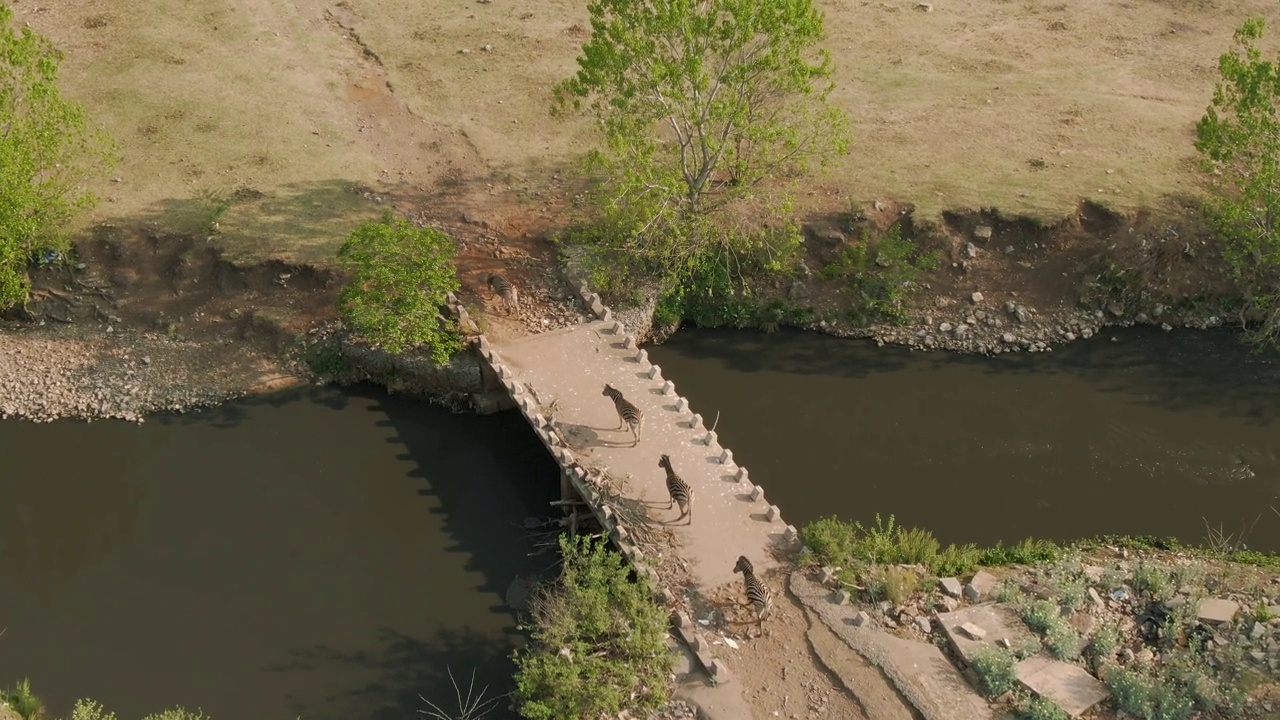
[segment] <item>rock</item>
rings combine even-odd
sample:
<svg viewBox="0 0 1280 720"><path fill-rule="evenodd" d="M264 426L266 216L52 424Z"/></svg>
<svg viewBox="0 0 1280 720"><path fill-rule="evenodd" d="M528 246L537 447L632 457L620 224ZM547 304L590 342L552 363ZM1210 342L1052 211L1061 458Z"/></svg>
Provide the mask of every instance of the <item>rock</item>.
<svg viewBox="0 0 1280 720"><path fill-rule="evenodd" d="M1114 317L1118 318L1123 316L1125 312L1125 307L1123 303L1118 301L1112 301L1107 304L1106 310Z"/></svg>
<svg viewBox="0 0 1280 720"><path fill-rule="evenodd" d="M992 236L992 230L991 226L982 225L975 227L973 233L973 237L981 241L989 240Z"/></svg>
<svg viewBox="0 0 1280 720"><path fill-rule="evenodd" d="M1167 332L1172 331L1173 327L1167 323L1162 323L1160 327L1163 331Z"/></svg>
<svg viewBox="0 0 1280 720"><path fill-rule="evenodd" d="M1027 323L1031 321L1032 317L1031 313L1025 306L1018 306L1015 311L1015 316L1019 323Z"/></svg>
<svg viewBox="0 0 1280 720"><path fill-rule="evenodd" d="M1018 342L1018 338L1012 333L1006 333L1008 332L1002 334L1001 338L1004 343L1009 344L1014 344Z"/></svg>
<svg viewBox="0 0 1280 720"><path fill-rule="evenodd" d="M939 586L941 590L949 596L955 598L961 598L964 589L962 583L956 577L947 577L939 580Z"/></svg>
<svg viewBox="0 0 1280 720"><path fill-rule="evenodd" d="M984 298L983 293L974 291L971 295L970 298L973 303L976 304L983 302Z"/></svg>
<svg viewBox="0 0 1280 720"><path fill-rule="evenodd" d="M803 281L799 280L795 280L789 289L788 294L788 298L793 301L798 301L803 300L809 297L809 290Z"/></svg>
<svg viewBox="0 0 1280 720"><path fill-rule="evenodd" d="M869 614L864 611L860 611L854 615L850 622L853 626L858 627L868 626L871 622Z"/></svg>
<svg viewBox="0 0 1280 720"><path fill-rule="evenodd" d="M1249 633L1249 638L1252 640L1259 640L1267 634L1267 627L1263 624L1259 622L1255 622Z"/></svg>
<svg viewBox="0 0 1280 720"><path fill-rule="evenodd" d="M971 241L965 244L963 251L963 256L966 258L972 259L976 257L977 253L976 247Z"/></svg>
<svg viewBox="0 0 1280 720"><path fill-rule="evenodd" d="M1197 617L1201 622L1219 624L1232 622L1239 609L1239 604L1232 600L1216 598L1208 598L1201 601L1197 613Z"/></svg>
<svg viewBox="0 0 1280 720"><path fill-rule="evenodd" d="M1019 662L1016 672L1018 681L1036 694L1051 700L1070 717L1079 717L1091 708L1106 699L1110 694L1105 685L1078 666L1041 656L1036 656Z"/></svg>
<svg viewBox="0 0 1280 720"><path fill-rule="evenodd" d="M957 339L963 339L967 334L970 328L968 324L961 323L955 327L954 334Z"/></svg>
<svg viewBox="0 0 1280 720"><path fill-rule="evenodd" d="M914 618L914 623L917 628L926 635L931 634L932 630L932 626L929 618L922 616Z"/></svg>
<svg viewBox="0 0 1280 720"><path fill-rule="evenodd" d="M930 3L924 2L919 2L916 7L916 9L925 12L932 12L934 6Z"/></svg>
<svg viewBox="0 0 1280 720"><path fill-rule="evenodd" d="M967 622L959 626L959 630L966 636L973 640L982 640L986 635L986 631L973 623Z"/></svg>
<svg viewBox="0 0 1280 720"><path fill-rule="evenodd" d="M979 602L987 597L997 585L999 581L995 576L983 570L979 570L965 587L963 592L965 599L972 603Z"/></svg>
<svg viewBox="0 0 1280 720"><path fill-rule="evenodd" d="M943 322L938 326L939 332L946 333L952 331L953 327L950 322Z"/></svg>
<svg viewBox="0 0 1280 720"><path fill-rule="evenodd" d="M1096 589L1090 587L1087 592L1089 599L1095 607L1100 609L1104 607L1105 603Z"/></svg>

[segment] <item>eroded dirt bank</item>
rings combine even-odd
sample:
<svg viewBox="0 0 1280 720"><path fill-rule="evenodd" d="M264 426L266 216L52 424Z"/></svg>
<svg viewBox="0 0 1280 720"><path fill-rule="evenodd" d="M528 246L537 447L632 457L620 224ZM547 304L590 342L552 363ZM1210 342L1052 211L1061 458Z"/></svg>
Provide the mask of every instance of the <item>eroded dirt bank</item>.
<svg viewBox="0 0 1280 720"><path fill-rule="evenodd" d="M216 237L180 236L103 226L78 245L74 263L37 270L32 302L5 317L0 352L0 416L46 421L64 417L142 419L147 413L184 410L309 380L374 381L396 390L434 396L477 391L478 374L464 362L419 383L412 377L425 372L409 358L401 362L345 344L336 335L335 301L342 280L337 272L272 261L243 268L221 258ZM790 324L830 334L931 349L984 353L1048 351L1060 343L1089 338L1106 327L1148 323L1164 327L1212 327L1239 320L1227 310L1232 294L1216 251L1188 210L1161 220L1146 212L1123 216L1083 202L1074 215L1049 226L989 209L944 214L940 223L916 222L911 207L873 200L860 213L823 215L805 225L806 261L799 278L763 289L762 299L778 298L804 313ZM573 324L586 315L565 284L552 229L499 214L496 221L469 211L453 221L429 221L459 239L460 296L492 339L501 340ZM943 259L939 267L918 277L901 323L861 324L850 318L851 292L846 281L822 278L820 271L866 235L894 226ZM519 316L493 311L482 279L499 268L523 288ZM660 340L674 329L653 327L652 302L619 314L641 337Z"/></svg>

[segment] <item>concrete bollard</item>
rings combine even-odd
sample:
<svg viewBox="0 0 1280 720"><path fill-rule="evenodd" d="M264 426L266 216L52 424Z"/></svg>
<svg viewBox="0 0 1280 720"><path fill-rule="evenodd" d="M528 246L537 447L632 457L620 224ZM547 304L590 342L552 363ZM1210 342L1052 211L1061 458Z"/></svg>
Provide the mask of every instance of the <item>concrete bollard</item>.
<svg viewBox="0 0 1280 720"><path fill-rule="evenodd" d="M589 303L593 306L597 304L602 304L602 301L598 293L593 292L588 296Z"/></svg>
<svg viewBox="0 0 1280 720"><path fill-rule="evenodd" d="M590 307L593 314L595 314L598 318L602 316L604 312L605 308L598 298L593 300Z"/></svg>
<svg viewBox="0 0 1280 720"><path fill-rule="evenodd" d="M764 489L759 485L754 485L750 497L753 502L762 500L764 495Z"/></svg>
<svg viewBox="0 0 1280 720"><path fill-rule="evenodd" d="M599 316L602 321L607 322L612 320L612 311L608 307L604 307L602 311Z"/></svg>
<svg viewBox="0 0 1280 720"><path fill-rule="evenodd" d="M732 464L733 460L733 456L732 451L726 448L723 452L720 457L720 464L725 465Z"/></svg>
<svg viewBox="0 0 1280 720"><path fill-rule="evenodd" d="M614 522L614 512L611 506L606 505L601 509L601 513L607 522Z"/></svg>
<svg viewBox="0 0 1280 720"><path fill-rule="evenodd" d="M736 478L739 482L744 483L750 483L749 474L746 468L740 465L736 474Z"/></svg>
<svg viewBox="0 0 1280 720"><path fill-rule="evenodd" d="M784 538L788 541L795 541L799 539L798 530L794 525L787 525L784 534Z"/></svg>
<svg viewBox="0 0 1280 720"><path fill-rule="evenodd" d="M702 422L702 418L700 414L694 413L691 418L689 425L690 429L697 428Z"/></svg>
<svg viewBox="0 0 1280 720"><path fill-rule="evenodd" d="M624 339L624 349L635 349L636 346L635 339L633 335L628 334Z"/></svg>
<svg viewBox="0 0 1280 720"><path fill-rule="evenodd" d="M713 431L709 431L703 440L703 444L709 447L715 443L717 438L717 434Z"/></svg>
<svg viewBox="0 0 1280 720"><path fill-rule="evenodd" d="M780 508L776 505L769 505L766 514L766 518L771 522L779 518L780 516Z"/></svg>
<svg viewBox="0 0 1280 720"><path fill-rule="evenodd" d="M649 379L654 380L662 380L660 367L657 365L652 365L649 370L648 375ZM646 355L647 358L647 352Z"/></svg>
<svg viewBox="0 0 1280 720"><path fill-rule="evenodd" d="M685 397L682 396L677 399L676 406L676 412L683 412L688 409L688 403Z"/></svg>
<svg viewBox="0 0 1280 720"><path fill-rule="evenodd" d="M681 610L675 613L675 620L674 624L679 628L689 628L693 627L693 623L692 619L686 611Z"/></svg>
<svg viewBox="0 0 1280 720"><path fill-rule="evenodd" d="M576 461L575 457L569 450L564 448L560 448L561 450L565 465L570 465Z"/></svg>
<svg viewBox="0 0 1280 720"><path fill-rule="evenodd" d="M615 335L621 334L623 332L624 328L623 324L618 320L614 320L611 329L611 333Z"/></svg>
<svg viewBox="0 0 1280 720"><path fill-rule="evenodd" d="M478 342L478 346L482 353L491 350L492 346L491 345L485 336L481 336Z"/></svg>
<svg viewBox="0 0 1280 720"><path fill-rule="evenodd" d="M844 605L849 603L851 599L851 594L847 589L843 589L834 594L833 601L839 605Z"/></svg>
<svg viewBox="0 0 1280 720"><path fill-rule="evenodd" d="M728 668L719 658L713 660L707 669L713 683L717 685L726 683L730 678L730 674Z"/></svg>
<svg viewBox="0 0 1280 720"><path fill-rule="evenodd" d="M509 368L504 364L498 363L495 368L499 378L505 379L513 377L513 374Z"/></svg>
<svg viewBox="0 0 1280 720"><path fill-rule="evenodd" d="M832 585L836 580L836 572L834 568L830 566L823 566L821 569L821 583L824 585Z"/></svg>
<svg viewBox="0 0 1280 720"><path fill-rule="evenodd" d="M674 394L674 384L669 379L663 383L662 390L663 394L668 396Z"/></svg>
<svg viewBox="0 0 1280 720"><path fill-rule="evenodd" d="M620 524L615 526L614 531L614 537L615 541L620 547L629 545L630 533L628 529Z"/></svg>
<svg viewBox="0 0 1280 720"><path fill-rule="evenodd" d="M643 349L639 349L635 357L636 362L642 365L648 361L647 350Z"/></svg>

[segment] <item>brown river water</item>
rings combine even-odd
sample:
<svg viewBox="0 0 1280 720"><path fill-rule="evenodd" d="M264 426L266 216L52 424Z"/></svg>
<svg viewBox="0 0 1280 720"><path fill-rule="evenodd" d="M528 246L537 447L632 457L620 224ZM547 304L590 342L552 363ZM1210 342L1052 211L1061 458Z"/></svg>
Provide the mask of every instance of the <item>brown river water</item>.
<svg viewBox="0 0 1280 720"><path fill-rule="evenodd" d="M1063 540L1106 534L1148 534L1202 543L1209 527L1244 535L1249 547L1280 552L1280 365L1274 355L1257 356L1228 332L1115 331L1044 354L1001 355L993 358L917 352L799 332L757 333L699 330L680 332L664 345L649 348L649 357L708 424L719 414L718 436L793 525L832 514L869 523L877 513L932 530L944 542L1004 543L1031 536Z"/></svg>
<svg viewBox="0 0 1280 720"><path fill-rule="evenodd" d="M516 575L546 570L553 557L527 558L523 518L550 515L549 500L558 498L557 470L521 417L513 412L485 418L458 414L369 390L310 389L233 403L207 412L133 425L120 422L0 423L0 629L0 686L28 676L53 713L64 717L77 697L93 697L127 720L177 704L201 708L217 720L406 720L424 706L417 696L453 700L447 668L465 682L474 666L477 685L509 691L515 617L503 607L505 590Z"/></svg>
<svg viewBox="0 0 1280 720"><path fill-rule="evenodd" d="M519 415L462 416L371 390L311 389L236 402L207 412L134 424L0 422L0 629L0 686L28 676L55 714L65 715L77 697L95 697L127 720L173 705L198 706L217 720L404 720L425 706L418 697L452 699L446 668L502 693L510 689L510 653L519 641L514 618L502 603L512 578L549 570L550 556L531 557L523 519L546 515L559 490L554 466ZM688 330L648 352L709 424L720 414L716 432L793 524L832 514L868 522L878 513L933 530L945 542L1013 541L1029 535L1061 540L1114 532L1204 539L1206 522L1232 533L1247 529L1249 546L1280 551L1280 546L1280 381L1280 365L1272 358L1253 356L1229 333L1114 332L1046 354L982 358L908 351L810 334Z"/></svg>

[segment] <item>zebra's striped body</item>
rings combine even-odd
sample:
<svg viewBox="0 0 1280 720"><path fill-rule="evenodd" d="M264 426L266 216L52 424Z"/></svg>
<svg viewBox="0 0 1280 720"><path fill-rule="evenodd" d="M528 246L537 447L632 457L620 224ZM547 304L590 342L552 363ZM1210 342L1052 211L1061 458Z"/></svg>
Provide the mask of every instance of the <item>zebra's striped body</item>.
<svg viewBox="0 0 1280 720"><path fill-rule="evenodd" d="M504 306L509 312L514 311L517 315L519 312L519 305L518 292L514 286L505 278L501 275L497 274L489 274L487 282L491 291L500 297Z"/></svg>
<svg viewBox="0 0 1280 720"><path fill-rule="evenodd" d="M633 404L625 399L620 391L607 384L601 394L613 400L620 422L618 429L629 428L634 436L633 446L638 444L640 440L643 417L643 412Z"/></svg>
<svg viewBox="0 0 1280 720"><path fill-rule="evenodd" d="M748 604L755 610L757 626L760 627L771 609L773 596L770 588L755 576L752 563L744 556L740 556L734 568L735 573L743 573L744 589L748 600Z"/></svg>
<svg viewBox="0 0 1280 720"><path fill-rule="evenodd" d="M666 485L670 498L669 509L674 505L678 505L681 511L680 518L688 516L688 523L691 524L691 508L693 496L692 488L674 471L668 454L662 454L658 464L666 471Z"/></svg>

